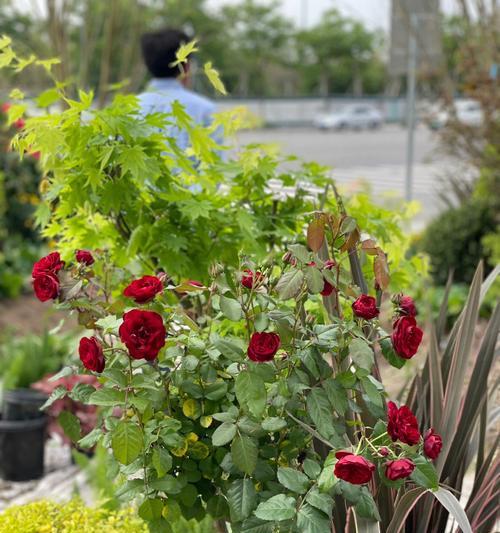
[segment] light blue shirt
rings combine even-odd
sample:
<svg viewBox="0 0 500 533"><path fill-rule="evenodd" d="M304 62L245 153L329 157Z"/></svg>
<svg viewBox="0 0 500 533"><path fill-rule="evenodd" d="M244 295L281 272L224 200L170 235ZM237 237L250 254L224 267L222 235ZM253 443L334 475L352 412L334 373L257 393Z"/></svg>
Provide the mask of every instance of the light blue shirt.
<svg viewBox="0 0 500 533"><path fill-rule="evenodd" d="M212 123L212 115L215 110L215 104L208 99L192 91L187 89L176 78L153 78L143 94L142 92L138 97L142 114L145 115L157 112L166 113L170 113L172 102L177 101L184 106L185 110L191 117L196 124L208 126ZM186 149L189 145L189 139L186 131L170 126L166 131L167 135L177 138L177 145L182 149Z"/></svg>

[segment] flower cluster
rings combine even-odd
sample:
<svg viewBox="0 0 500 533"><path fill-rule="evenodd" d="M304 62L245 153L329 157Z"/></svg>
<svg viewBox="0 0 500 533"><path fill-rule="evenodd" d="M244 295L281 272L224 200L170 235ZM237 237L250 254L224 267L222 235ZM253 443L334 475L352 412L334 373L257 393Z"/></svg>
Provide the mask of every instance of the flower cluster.
<svg viewBox="0 0 500 533"><path fill-rule="evenodd" d="M413 447L417 445L421 446L425 456L432 460L437 458L442 448L442 438L431 427L425 434L423 439L419 431L417 419L408 407L404 405L398 408L395 403L390 401L388 407L387 433L394 443L398 442ZM334 468L335 476L350 483L360 485L371 481L375 466L372 462L360 454L339 450L336 454L337 462ZM416 455L415 450L403 446L395 447L380 446L377 450L377 457L382 458L383 471L387 480L396 481L409 477L415 469L415 463L410 457ZM366 451L377 449L372 443Z"/></svg>

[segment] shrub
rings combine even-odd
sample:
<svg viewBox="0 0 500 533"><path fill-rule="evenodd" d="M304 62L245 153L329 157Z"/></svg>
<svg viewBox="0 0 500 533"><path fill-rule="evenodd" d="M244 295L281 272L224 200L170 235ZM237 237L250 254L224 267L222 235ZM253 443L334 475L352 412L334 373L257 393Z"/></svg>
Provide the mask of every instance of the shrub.
<svg viewBox="0 0 500 533"><path fill-rule="evenodd" d="M147 533L148 529L145 523L137 517L132 509L117 511L111 511L100 508L88 508L79 500L73 500L65 504L60 504L43 500L19 506L12 506L0 514L0 531L5 532L39 533L46 532L69 533Z"/></svg>
<svg viewBox="0 0 500 533"><path fill-rule="evenodd" d="M448 277L449 272L453 270L454 282L471 282L477 263L482 259L489 261L489 253L482 243L483 236L495 231L496 225L493 210L481 201L472 200L460 206L449 210L436 218L426 229L422 242L422 249L430 255L431 272L435 282L444 285Z"/></svg>

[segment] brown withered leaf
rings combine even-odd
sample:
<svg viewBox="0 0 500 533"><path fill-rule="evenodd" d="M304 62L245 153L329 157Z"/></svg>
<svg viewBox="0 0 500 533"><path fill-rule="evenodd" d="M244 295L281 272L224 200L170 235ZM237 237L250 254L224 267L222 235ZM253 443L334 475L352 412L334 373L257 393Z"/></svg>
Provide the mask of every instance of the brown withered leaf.
<svg viewBox="0 0 500 533"><path fill-rule="evenodd" d="M350 250L354 248L358 242L360 238L360 234L358 228L356 227L348 236L345 242L341 247L341 251L346 251Z"/></svg>
<svg viewBox="0 0 500 533"><path fill-rule="evenodd" d="M390 277L386 254L379 248L376 256L374 260L374 273L376 281L380 288L384 291L388 286L390 281Z"/></svg>
<svg viewBox="0 0 500 533"><path fill-rule="evenodd" d="M361 243L361 249L366 253L369 255L377 255L380 249L377 245L375 241L372 239L367 239Z"/></svg>
<svg viewBox="0 0 500 533"><path fill-rule="evenodd" d="M307 243L310 249L314 252L318 252L322 246L325 236L325 217L321 215L312 220L307 229Z"/></svg>
<svg viewBox="0 0 500 533"><path fill-rule="evenodd" d="M339 233L342 221L342 217L333 215L330 214L328 218L328 222L332 235L334 241L337 237Z"/></svg>

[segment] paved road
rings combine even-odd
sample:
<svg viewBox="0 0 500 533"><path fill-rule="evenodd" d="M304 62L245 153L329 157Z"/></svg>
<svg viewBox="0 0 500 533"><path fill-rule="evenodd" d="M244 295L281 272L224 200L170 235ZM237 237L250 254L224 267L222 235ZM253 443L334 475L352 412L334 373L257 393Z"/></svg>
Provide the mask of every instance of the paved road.
<svg viewBox="0 0 500 533"><path fill-rule="evenodd" d="M309 128L256 130L240 133L240 141L244 143L255 142L278 143L284 153L296 155L306 160L313 160L332 167L332 176L342 186L350 190L355 190L369 184L377 200L394 207L399 206L405 187L406 130L399 126L390 125L376 131L347 132L322 132ZM416 129L415 142L414 192L413 198L421 203L421 208L412 225L417 231L444 207L436 193L442 186L439 178L455 165L439 154L436 136L423 125Z"/></svg>

